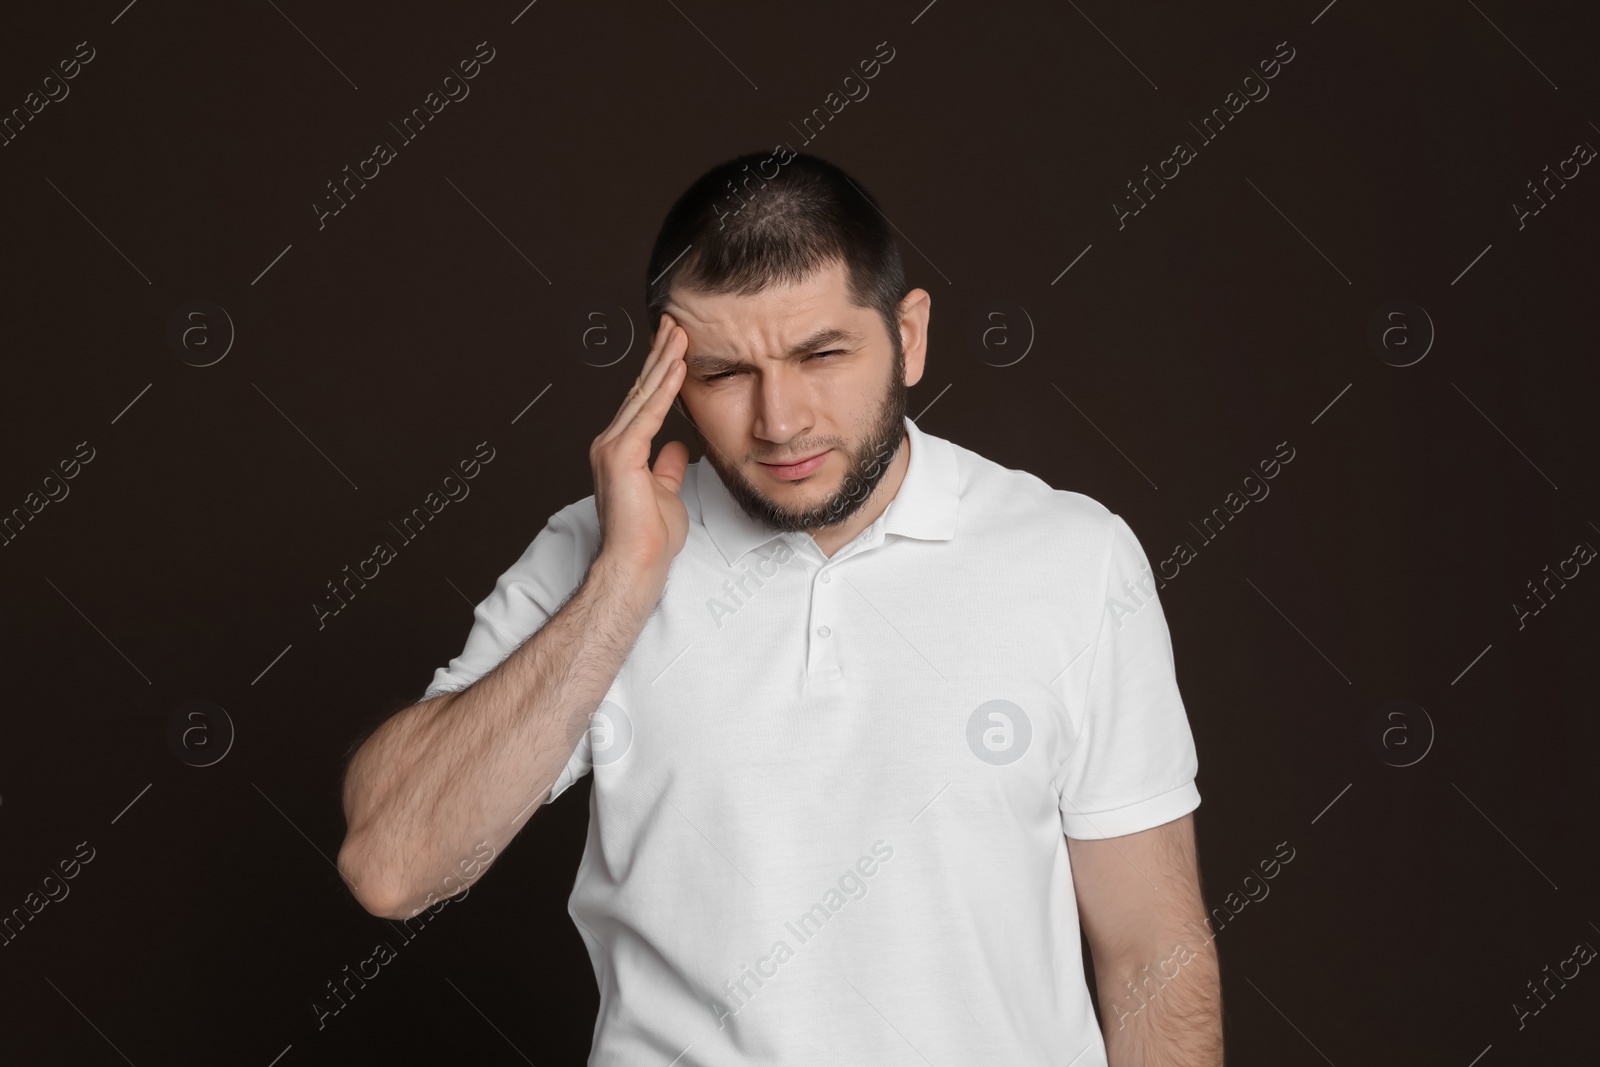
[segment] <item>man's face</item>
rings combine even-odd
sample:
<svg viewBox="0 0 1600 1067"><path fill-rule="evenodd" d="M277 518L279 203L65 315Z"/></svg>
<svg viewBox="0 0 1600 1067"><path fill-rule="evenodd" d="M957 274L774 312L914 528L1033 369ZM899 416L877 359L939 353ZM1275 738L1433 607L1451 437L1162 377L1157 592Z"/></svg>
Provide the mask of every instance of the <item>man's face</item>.
<svg viewBox="0 0 1600 1067"><path fill-rule="evenodd" d="M921 378L923 349L919 319L913 310L912 374L907 381L905 356L897 353L877 310L853 305L847 296L845 266L836 262L797 285L774 287L752 296L712 295L674 287L667 310L687 332L686 376L680 390L694 436L735 501L747 515L778 532L813 531L842 524L863 506L886 473L902 440L907 388ZM926 318L926 308L914 291L906 300ZM773 465L817 458L789 471Z"/></svg>

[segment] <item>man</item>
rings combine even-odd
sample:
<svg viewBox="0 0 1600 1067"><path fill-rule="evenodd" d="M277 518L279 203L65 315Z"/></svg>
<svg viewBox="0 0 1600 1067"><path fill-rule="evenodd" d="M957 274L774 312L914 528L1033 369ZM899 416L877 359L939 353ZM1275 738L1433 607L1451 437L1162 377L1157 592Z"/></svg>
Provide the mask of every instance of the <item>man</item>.
<svg viewBox="0 0 1600 1067"><path fill-rule="evenodd" d="M590 1065L792 1064L1221 1065L1221 994L1200 891L1192 821L1197 760L1148 563L1130 528L1105 507L920 430L905 414L906 392L924 373L931 297L905 284L892 232L871 198L830 163L782 149L721 164L693 184L668 213L646 272L655 343L616 417L590 446L596 494L559 510L479 606L463 652L436 673L423 699L378 728L350 761L344 796L349 829L338 863L370 912L396 919L465 888L457 873L477 841L503 848L532 811L592 771L590 833L568 908L589 949L602 996ZM675 399L705 454L692 468L682 442L667 442L650 468L651 443ZM1080 928L1091 949L1105 1035L1097 1026L1080 953Z"/></svg>

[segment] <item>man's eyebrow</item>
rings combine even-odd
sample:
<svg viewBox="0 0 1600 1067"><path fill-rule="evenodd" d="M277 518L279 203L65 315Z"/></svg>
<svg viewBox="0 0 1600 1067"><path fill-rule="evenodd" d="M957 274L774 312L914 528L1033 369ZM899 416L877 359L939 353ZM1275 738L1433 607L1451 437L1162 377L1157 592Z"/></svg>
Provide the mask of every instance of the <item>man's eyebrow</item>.
<svg viewBox="0 0 1600 1067"><path fill-rule="evenodd" d="M836 346L857 346L865 341L864 336L857 332L837 327L822 327L792 345L788 355L794 357ZM746 361L717 355L702 354L685 357L685 363L697 369L715 371L746 366Z"/></svg>

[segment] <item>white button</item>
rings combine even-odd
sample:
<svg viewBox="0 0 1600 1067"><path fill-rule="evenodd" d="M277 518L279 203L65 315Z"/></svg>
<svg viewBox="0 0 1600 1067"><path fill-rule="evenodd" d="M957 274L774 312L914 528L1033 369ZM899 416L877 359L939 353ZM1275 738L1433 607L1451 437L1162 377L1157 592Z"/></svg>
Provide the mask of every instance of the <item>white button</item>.
<svg viewBox="0 0 1600 1067"><path fill-rule="evenodd" d="M825 625L818 628L817 632L819 636L826 638L831 632L828 626Z"/></svg>
<svg viewBox="0 0 1600 1067"><path fill-rule="evenodd" d="M825 571L822 574L820 579L822 583L827 583L831 581L831 577L829 573Z"/></svg>

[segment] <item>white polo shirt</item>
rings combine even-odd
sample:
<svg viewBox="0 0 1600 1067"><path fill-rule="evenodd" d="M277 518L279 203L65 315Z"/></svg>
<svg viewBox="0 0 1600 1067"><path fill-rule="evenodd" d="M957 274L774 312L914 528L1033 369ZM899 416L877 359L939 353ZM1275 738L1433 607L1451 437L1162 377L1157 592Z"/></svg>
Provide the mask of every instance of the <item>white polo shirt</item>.
<svg viewBox="0 0 1600 1067"><path fill-rule="evenodd" d="M921 431L908 417L909 468L899 492L875 522L827 559L808 534L772 534L740 511L705 458L689 467L680 493L691 523L662 597L549 799L592 771L588 840L568 906L590 952L601 995L590 1067L747 1067L751 1064L973 1065L1104 1067L1106 1055L1087 989L1066 836L1115 837L1163 824L1197 808L1197 756L1176 681L1170 640L1147 559L1126 522L1096 502ZM559 510L477 609L463 653L435 673L427 695L470 684L539 628L575 590L600 541L593 495Z"/></svg>

